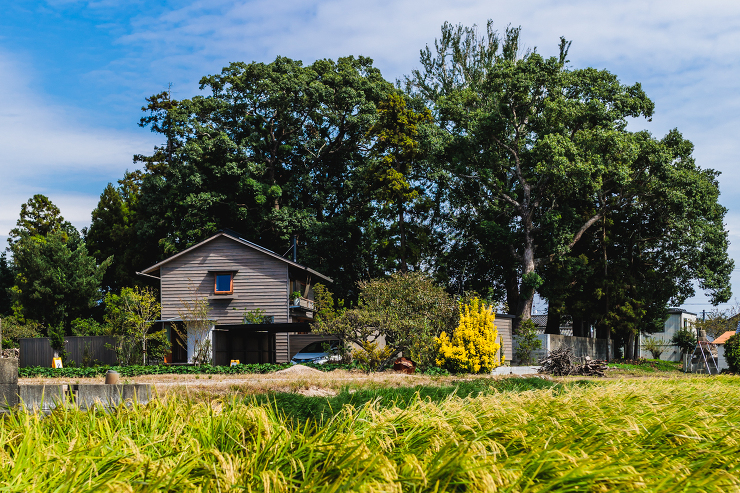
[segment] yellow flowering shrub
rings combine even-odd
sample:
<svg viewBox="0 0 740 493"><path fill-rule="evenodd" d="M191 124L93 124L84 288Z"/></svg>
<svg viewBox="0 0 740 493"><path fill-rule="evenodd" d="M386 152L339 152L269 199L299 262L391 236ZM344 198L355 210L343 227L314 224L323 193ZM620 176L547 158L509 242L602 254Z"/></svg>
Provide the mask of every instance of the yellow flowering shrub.
<svg viewBox="0 0 740 493"><path fill-rule="evenodd" d="M503 363L504 355L499 362L496 354L500 348L497 329L494 324L495 315L492 308L484 303L478 298L474 298L470 303L460 307L460 322L450 338L444 331L435 339L437 350L436 364L453 372L464 373L488 373Z"/></svg>

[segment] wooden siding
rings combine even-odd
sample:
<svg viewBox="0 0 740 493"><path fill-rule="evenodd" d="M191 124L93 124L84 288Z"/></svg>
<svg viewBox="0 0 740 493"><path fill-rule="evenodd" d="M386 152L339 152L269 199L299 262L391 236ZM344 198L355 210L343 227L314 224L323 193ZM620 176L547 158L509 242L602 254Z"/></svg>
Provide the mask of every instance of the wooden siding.
<svg viewBox="0 0 740 493"><path fill-rule="evenodd" d="M289 337L287 333L275 333L275 343L276 363L287 363L289 360Z"/></svg>
<svg viewBox="0 0 740 493"><path fill-rule="evenodd" d="M72 336L66 336L67 364L74 362L77 366L82 365L86 346L93 363L111 365L118 364L115 351L105 346L115 344L115 338L106 336L86 336L82 337ZM30 367L34 366L51 367L53 356L53 350L50 345L49 338L23 338L19 340L20 346L20 367Z"/></svg>
<svg viewBox="0 0 740 493"><path fill-rule="evenodd" d="M497 327L499 336L502 340L505 358L505 361L511 362L513 361L512 326L512 318L504 317L497 313L493 323Z"/></svg>
<svg viewBox="0 0 740 493"><path fill-rule="evenodd" d="M210 316L218 324L241 324L245 310L263 309L267 316L274 316L274 323L288 323L288 264L222 236L163 265L160 270L161 284L162 319L175 319L180 318L179 312L182 308L181 299L190 299L194 296L189 288L194 288L198 297L209 297ZM238 271L233 278L233 298L214 299L214 271ZM282 349L283 357L287 362L287 337Z"/></svg>

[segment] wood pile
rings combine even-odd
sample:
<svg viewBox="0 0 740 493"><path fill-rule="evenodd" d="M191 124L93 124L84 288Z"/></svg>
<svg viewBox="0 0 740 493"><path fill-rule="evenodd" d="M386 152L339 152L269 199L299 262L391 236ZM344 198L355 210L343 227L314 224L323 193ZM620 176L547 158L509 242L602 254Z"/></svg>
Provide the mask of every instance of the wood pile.
<svg viewBox="0 0 740 493"><path fill-rule="evenodd" d="M0 357L5 358L12 358L19 359L19 348L11 348L7 349L3 349L0 353Z"/></svg>
<svg viewBox="0 0 740 493"><path fill-rule="evenodd" d="M547 356L539 361L540 368L538 372L557 376L578 375L603 377L607 368L607 364L603 361L593 360L587 355L584 363L579 365L575 364L575 358L571 347L567 346L561 346L549 352Z"/></svg>

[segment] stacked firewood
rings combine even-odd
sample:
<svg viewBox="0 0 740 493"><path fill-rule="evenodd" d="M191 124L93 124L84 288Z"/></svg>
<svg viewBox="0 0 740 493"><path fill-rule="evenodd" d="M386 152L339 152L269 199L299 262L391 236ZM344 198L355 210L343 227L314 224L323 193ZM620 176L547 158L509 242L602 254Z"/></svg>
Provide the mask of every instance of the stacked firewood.
<svg viewBox="0 0 740 493"><path fill-rule="evenodd" d="M11 348L7 349L3 349L0 353L0 357L5 358L13 358L18 359L19 357L19 349L17 348Z"/></svg>
<svg viewBox="0 0 740 493"><path fill-rule="evenodd" d="M577 365L573 374L588 376L595 376L604 377L608 366L605 361L593 360L587 355L583 364L581 365Z"/></svg>
<svg viewBox="0 0 740 493"><path fill-rule="evenodd" d="M551 351L543 358L539 360L540 370L539 368L539 373L551 374L557 376L570 375L574 367L574 358L572 348L568 346L560 346L560 347Z"/></svg>
<svg viewBox="0 0 740 493"><path fill-rule="evenodd" d="M586 355L584 364L575 364L575 358L571 347L567 346L561 346L554 350L550 351L548 355L539 361L540 368L539 373L551 374L557 376L577 375L592 376L604 376L607 369L607 365L604 361L593 360Z"/></svg>

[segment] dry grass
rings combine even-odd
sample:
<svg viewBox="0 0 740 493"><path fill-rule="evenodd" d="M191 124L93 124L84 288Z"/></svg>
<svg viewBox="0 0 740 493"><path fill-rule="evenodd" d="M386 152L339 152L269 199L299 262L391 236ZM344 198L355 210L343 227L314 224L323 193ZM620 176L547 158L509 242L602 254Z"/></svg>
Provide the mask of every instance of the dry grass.
<svg viewBox="0 0 740 493"><path fill-rule="evenodd" d="M435 377L420 375L410 375L392 372L372 373L352 372L341 369L329 372L314 371L303 373L291 372L283 373L236 375L150 375L120 379L128 383L153 383L161 396L173 393L181 394L191 392L208 394L217 397L234 393L247 394L269 392L294 392L311 388L335 391L343 389L389 388L422 385L442 385L461 380L460 377ZM104 378L53 378L38 377L18 379L21 384L35 384L104 383ZM490 376L468 376L461 379L491 378Z"/></svg>
<svg viewBox="0 0 740 493"><path fill-rule="evenodd" d="M346 407L323 425L293 425L272 408L227 398L200 401L178 397L112 413L59 411L48 417L20 413L0 421L0 481L2 491L206 491L239 492L355 491L372 492L432 491L529 492L618 491L643 492L740 491L740 463L736 457L740 442L740 379L729 377L708 378L610 380L604 384L495 394L463 399L453 396L437 403L419 399L401 407L383 407L377 402L358 407Z"/></svg>
<svg viewBox="0 0 740 493"><path fill-rule="evenodd" d="M206 398L221 397L233 394L250 394L270 392L295 392L307 395L332 395L343 389L367 389L409 387L421 385L437 386L442 385L450 385L463 380L499 378L509 378L508 376L472 375L445 377L441 376L409 375L390 371L369 374L357 371L336 370L329 372L324 372L299 366L268 374L240 374L234 375L180 374L150 375L122 378L121 382L154 384L159 395L201 395ZM651 373L630 369L609 369L606 379L594 377L554 377L555 381L590 380L607 381L626 378L647 379L657 378L661 379L692 378L691 375L678 372L657 372ZM31 384L79 384L104 383L104 377L88 378L35 377L18 379L20 383Z"/></svg>

